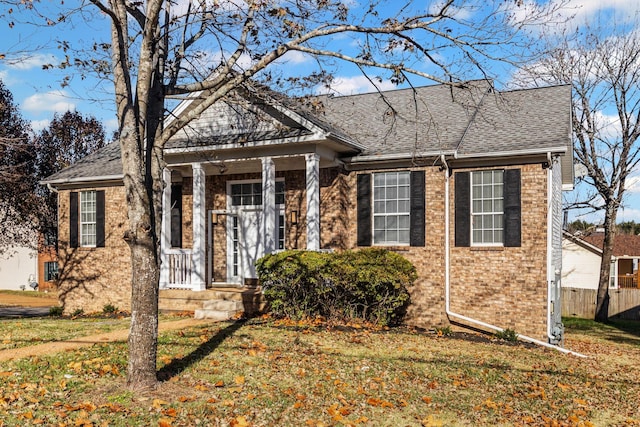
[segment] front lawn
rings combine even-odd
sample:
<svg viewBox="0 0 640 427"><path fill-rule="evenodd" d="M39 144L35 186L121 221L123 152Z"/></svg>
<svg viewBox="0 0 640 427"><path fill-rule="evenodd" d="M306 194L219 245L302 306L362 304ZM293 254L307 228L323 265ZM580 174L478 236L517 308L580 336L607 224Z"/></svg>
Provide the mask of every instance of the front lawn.
<svg viewBox="0 0 640 427"><path fill-rule="evenodd" d="M133 425L326 426L355 425L380 426L461 425L640 425L640 378L636 372L640 363L640 335L636 332L567 320L567 347L590 355L585 359L529 345L515 345L472 335L443 336L406 329L382 331L255 319L244 323L219 323L162 334L159 341L159 375L163 380L157 392L150 394L130 393L125 387L126 343L95 345L86 349L3 363L0 369L0 425L93 425L128 426Z"/></svg>

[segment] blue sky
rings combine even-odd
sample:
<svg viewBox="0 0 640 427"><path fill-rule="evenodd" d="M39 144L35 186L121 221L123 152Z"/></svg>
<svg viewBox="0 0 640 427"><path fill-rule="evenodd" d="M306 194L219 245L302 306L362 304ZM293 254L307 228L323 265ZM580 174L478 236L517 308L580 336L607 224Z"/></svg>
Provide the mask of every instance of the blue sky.
<svg viewBox="0 0 640 427"><path fill-rule="evenodd" d="M5 20L0 20L3 27L0 48L0 78L11 92L25 119L29 120L36 131L46 127L55 112L62 113L68 110L76 110L84 114L90 114L101 120L107 129L107 135L117 128L111 83L97 80L91 76L74 75L63 88L60 83L69 70L43 70L44 64L59 64L64 58L64 53L56 47L55 39L60 37L59 28L42 26L36 27L19 23L21 16L13 16L17 24L10 30ZM569 0L568 7L561 12L562 17L574 16L570 24L574 28L596 20L622 23L637 22L640 6L639 0ZM96 12L88 21L77 19L64 28L73 29L64 33L64 39L87 46L98 36L106 40L108 36L108 23ZM352 66L338 69L333 89L342 94L350 94L372 90L371 83ZM640 222L640 170L638 176L634 178L624 205L619 214L619 221L632 220ZM312 59L300 53L289 55L282 65L282 69L294 66L298 69L313 64ZM513 70L505 69L501 84L508 84ZM389 81L381 81L381 89L389 89L395 86ZM415 3L429 7L437 5L440 1ZM612 127L615 127L615 117L605 111L603 117L611 117ZM524 0L527 7L535 7L536 0ZM597 220L597 216L589 215L580 218L592 221ZM358 0L348 0L350 7L358 7ZM78 4L78 0L67 0L66 5ZM28 55L19 52L30 51ZM179 5L187 0L179 0ZM465 10L461 14L470 13Z"/></svg>

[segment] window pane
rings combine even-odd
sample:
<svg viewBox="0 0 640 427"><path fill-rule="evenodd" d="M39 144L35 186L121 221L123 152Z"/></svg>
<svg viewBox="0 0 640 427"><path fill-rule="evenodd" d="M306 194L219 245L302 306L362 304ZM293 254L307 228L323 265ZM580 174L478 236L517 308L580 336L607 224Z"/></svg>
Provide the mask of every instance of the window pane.
<svg viewBox="0 0 640 427"><path fill-rule="evenodd" d="M402 200L398 202L398 212L401 213L409 213L410 211L410 202L407 200Z"/></svg>
<svg viewBox="0 0 640 427"><path fill-rule="evenodd" d="M410 183L410 173L406 172L402 172L398 174L398 184L402 186L406 186L408 187Z"/></svg>
<svg viewBox="0 0 640 427"><path fill-rule="evenodd" d="M389 201L385 202L385 205L386 213L397 213L397 203L394 199L393 201Z"/></svg>
<svg viewBox="0 0 640 427"><path fill-rule="evenodd" d="M409 230L401 230L399 231L398 232L398 242L408 242L410 241L409 234Z"/></svg>
<svg viewBox="0 0 640 427"><path fill-rule="evenodd" d="M387 229L394 229L394 230L398 228L398 220L397 216L388 216L386 225Z"/></svg>
<svg viewBox="0 0 640 427"><path fill-rule="evenodd" d="M386 199L388 200L397 199L398 197L398 192L397 187L387 187L386 192Z"/></svg>
<svg viewBox="0 0 640 427"><path fill-rule="evenodd" d="M381 216L376 216L378 217L374 217L374 228L378 230L380 230L384 229L385 225L385 217Z"/></svg>
<svg viewBox="0 0 640 427"><path fill-rule="evenodd" d="M387 173L386 176L386 186L388 187L392 186L396 186L398 182L398 178L396 173Z"/></svg>
<svg viewBox="0 0 640 427"><path fill-rule="evenodd" d="M407 229L407 231L410 227L410 219L409 215L403 215L398 217L398 227L401 229Z"/></svg>

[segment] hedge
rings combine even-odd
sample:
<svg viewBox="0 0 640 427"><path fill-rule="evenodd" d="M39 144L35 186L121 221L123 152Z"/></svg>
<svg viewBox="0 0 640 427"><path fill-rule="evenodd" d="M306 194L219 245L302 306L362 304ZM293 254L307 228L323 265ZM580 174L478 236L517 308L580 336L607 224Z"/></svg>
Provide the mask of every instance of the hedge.
<svg viewBox="0 0 640 427"><path fill-rule="evenodd" d="M395 325L401 323L411 298L407 289L417 279L415 267L407 260L398 254L377 247L355 251L323 252L293 250L267 255L258 260L256 267L265 298L269 303L273 315L297 319L321 316L329 320L347 321L362 320L381 325Z"/></svg>

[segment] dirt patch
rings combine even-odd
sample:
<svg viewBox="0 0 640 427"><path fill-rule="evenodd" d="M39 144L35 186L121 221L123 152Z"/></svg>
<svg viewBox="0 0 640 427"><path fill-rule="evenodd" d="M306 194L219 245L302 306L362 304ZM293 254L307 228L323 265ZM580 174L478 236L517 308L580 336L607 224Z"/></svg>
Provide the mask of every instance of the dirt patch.
<svg viewBox="0 0 640 427"><path fill-rule="evenodd" d="M50 307L59 305L59 302L56 296L52 294L46 297L42 295L32 296L29 295L30 292L26 292L19 293L6 293L0 292L0 306L9 306L32 307Z"/></svg>

